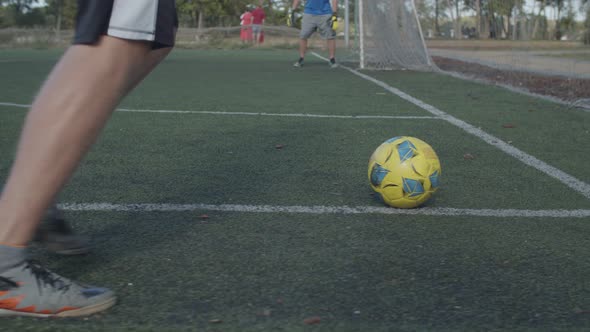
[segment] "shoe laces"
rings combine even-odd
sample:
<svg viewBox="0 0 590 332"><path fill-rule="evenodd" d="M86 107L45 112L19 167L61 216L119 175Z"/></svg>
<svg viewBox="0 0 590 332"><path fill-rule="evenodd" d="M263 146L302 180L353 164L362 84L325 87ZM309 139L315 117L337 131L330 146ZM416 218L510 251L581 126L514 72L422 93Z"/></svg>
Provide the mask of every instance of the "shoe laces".
<svg viewBox="0 0 590 332"><path fill-rule="evenodd" d="M23 269L28 269L35 277L38 286L40 290L45 286L49 286L60 291L65 292L69 290L71 283L67 283L62 277L55 273L49 270L44 267L39 263L33 260L27 260Z"/></svg>
<svg viewBox="0 0 590 332"><path fill-rule="evenodd" d="M0 276L0 291L7 291L9 290L18 288L18 284L10 279L6 278Z"/></svg>

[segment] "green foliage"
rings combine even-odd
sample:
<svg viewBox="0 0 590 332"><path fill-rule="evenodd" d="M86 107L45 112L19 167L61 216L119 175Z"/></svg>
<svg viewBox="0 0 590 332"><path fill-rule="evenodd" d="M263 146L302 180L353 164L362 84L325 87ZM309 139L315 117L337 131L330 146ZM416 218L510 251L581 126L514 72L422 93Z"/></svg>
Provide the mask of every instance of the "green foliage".
<svg viewBox="0 0 590 332"><path fill-rule="evenodd" d="M176 0L177 9L181 25L191 27L231 26L235 26L239 24L239 17L246 9L252 9L256 6L261 5L265 9L267 16L266 23L274 25L284 25L286 14L286 10L293 0Z"/></svg>
<svg viewBox="0 0 590 332"><path fill-rule="evenodd" d="M0 27L18 26L23 27L42 26L46 23L44 11L42 8L34 8L32 5L38 2L38 0L0 0L0 5L2 6L2 10L0 13Z"/></svg>
<svg viewBox="0 0 590 332"><path fill-rule="evenodd" d="M247 6L252 4L254 1L246 0L176 0L177 8L181 22L189 23L187 25L195 27L202 27L207 26L207 23L218 23L215 25L224 25L237 24L239 21L239 16L245 11ZM189 20L182 20L183 16L189 18Z"/></svg>
<svg viewBox="0 0 590 332"><path fill-rule="evenodd" d="M73 29L75 25L75 21L77 9L77 0L46 0L47 5L46 10L47 14L51 17L53 23L58 24L56 23L61 15L61 29Z"/></svg>
<svg viewBox="0 0 590 332"><path fill-rule="evenodd" d="M590 7L587 12L587 17L585 23L585 27L586 29L584 33L583 39L583 43L587 45L590 45Z"/></svg>

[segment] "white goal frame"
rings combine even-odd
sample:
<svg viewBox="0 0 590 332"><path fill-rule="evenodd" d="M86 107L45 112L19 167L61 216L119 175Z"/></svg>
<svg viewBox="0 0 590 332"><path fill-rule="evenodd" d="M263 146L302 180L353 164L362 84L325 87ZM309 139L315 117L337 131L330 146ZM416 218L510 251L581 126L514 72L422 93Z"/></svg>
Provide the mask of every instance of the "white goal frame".
<svg viewBox="0 0 590 332"><path fill-rule="evenodd" d="M365 18L364 15L364 5L366 1L368 3L372 0L357 0L356 4L356 8L358 17L358 26L356 27L359 40L359 45L358 45L360 61L359 62L359 69L367 69L366 56L365 34L364 27ZM423 30L421 26L415 3L415 0L410 0L411 6L418 29L422 45L428 55L428 49L425 40ZM427 56L427 65L432 68L434 65L430 56ZM402 1L400 0L390 0L393 1Z"/></svg>

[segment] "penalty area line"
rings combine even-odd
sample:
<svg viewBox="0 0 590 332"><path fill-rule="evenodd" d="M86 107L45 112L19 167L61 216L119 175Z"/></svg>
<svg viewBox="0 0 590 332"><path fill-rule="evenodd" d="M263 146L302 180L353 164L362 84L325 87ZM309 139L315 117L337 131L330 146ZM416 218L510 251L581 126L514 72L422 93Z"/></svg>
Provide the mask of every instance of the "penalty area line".
<svg viewBox="0 0 590 332"><path fill-rule="evenodd" d="M135 109L117 108L117 112L139 113L188 114L220 115L233 116L254 116L277 117L319 118L336 119L355 119L359 120L366 119L406 119L411 120L415 119L424 120L442 120L442 118L435 116L400 116L378 115L340 115L320 114L298 113L276 113L254 112L236 112L214 111L201 111L179 110L162 110L140 109ZM29 108L31 105L4 102L0 102L0 106L14 107L19 108Z"/></svg>
<svg viewBox="0 0 590 332"><path fill-rule="evenodd" d="M545 210L505 209L468 209L433 207L426 207L414 209L398 209L386 207L360 206L355 207L345 206L283 206L265 205L213 204L150 204L146 203L138 204L90 203L64 203L58 205L62 209L68 211L91 211L114 212L183 212L208 211L254 213L312 214L319 215L341 214L348 215L366 215L370 214L383 215L407 215L430 216L462 216L508 218L585 218L590 217L590 209L581 209L567 210L563 209Z"/></svg>

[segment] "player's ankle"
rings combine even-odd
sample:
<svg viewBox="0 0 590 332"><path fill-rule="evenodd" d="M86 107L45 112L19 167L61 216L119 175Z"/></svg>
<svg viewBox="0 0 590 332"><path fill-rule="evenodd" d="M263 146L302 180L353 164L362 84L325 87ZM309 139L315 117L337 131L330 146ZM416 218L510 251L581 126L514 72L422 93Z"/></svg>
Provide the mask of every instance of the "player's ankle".
<svg viewBox="0 0 590 332"><path fill-rule="evenodd" d="M0 244L0 273L18 265L26 259L26 247L20 246L4 245Z"/></svg>

